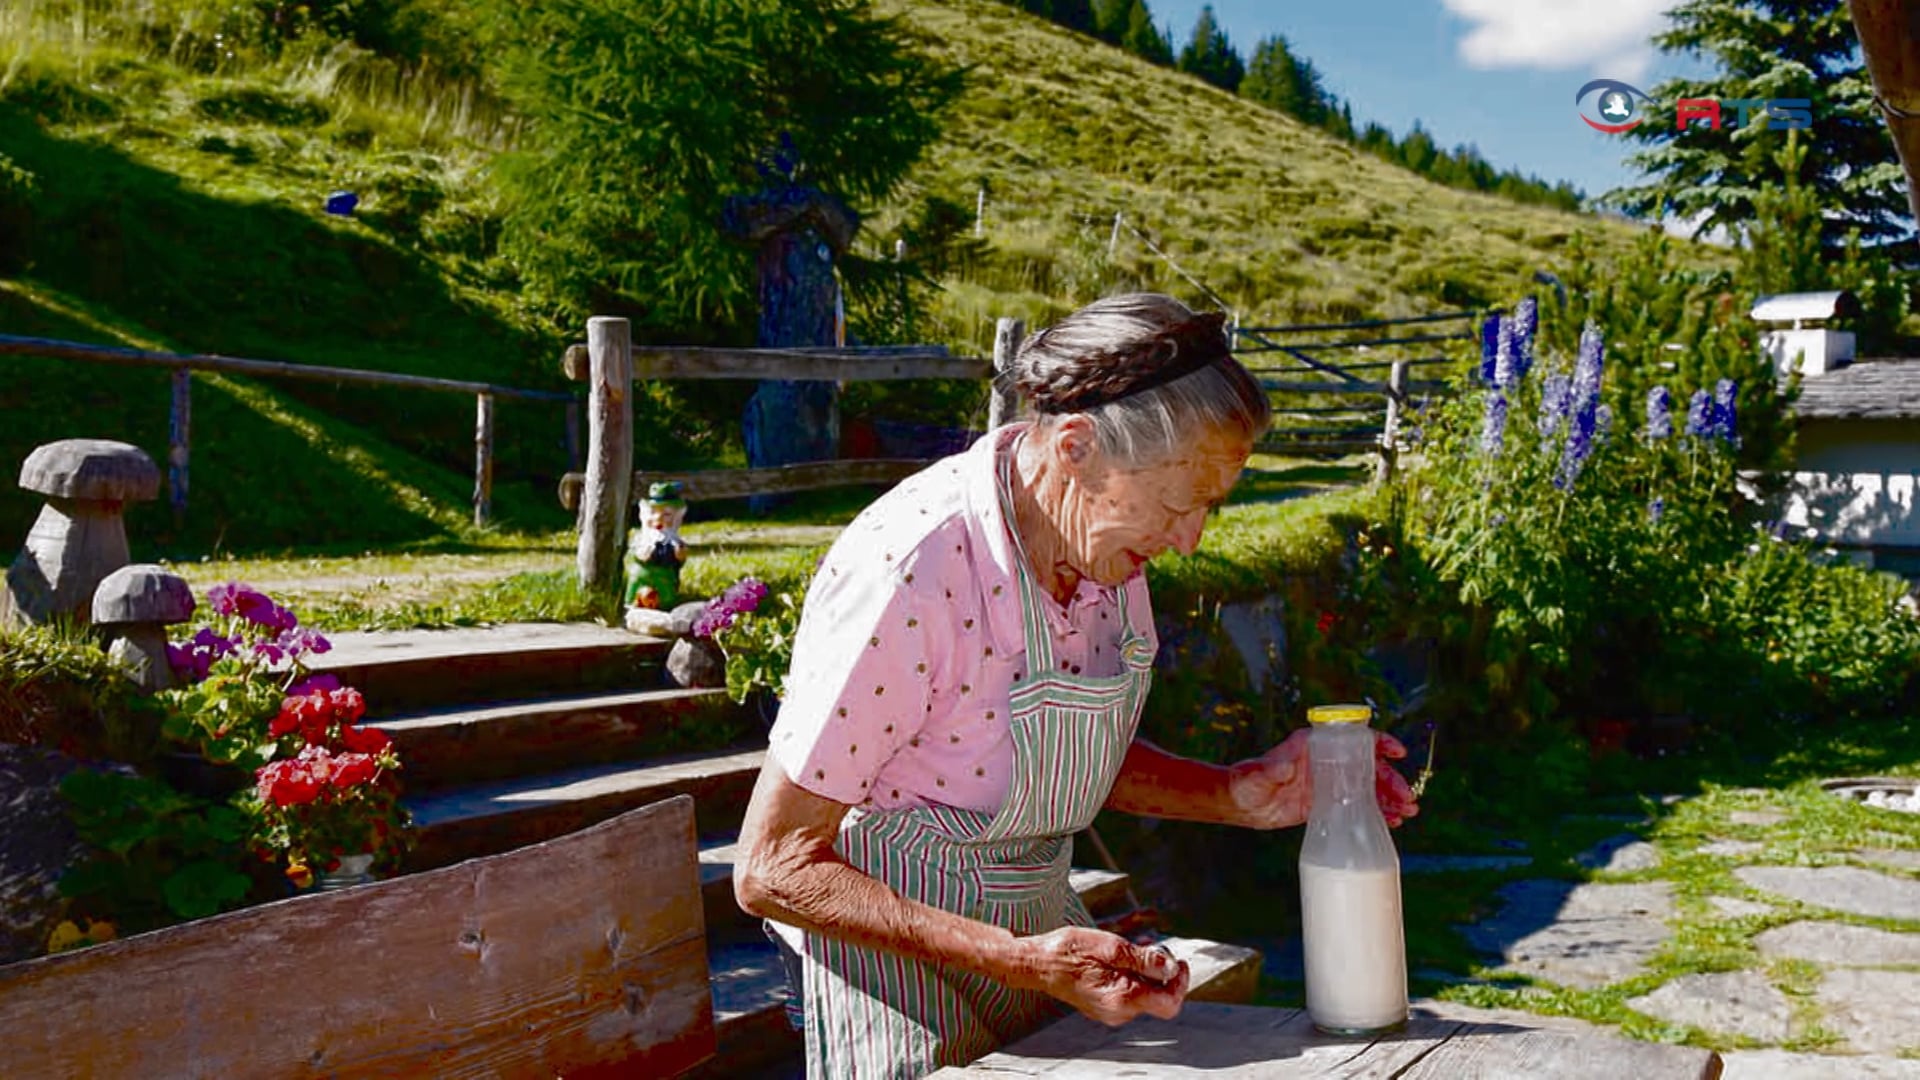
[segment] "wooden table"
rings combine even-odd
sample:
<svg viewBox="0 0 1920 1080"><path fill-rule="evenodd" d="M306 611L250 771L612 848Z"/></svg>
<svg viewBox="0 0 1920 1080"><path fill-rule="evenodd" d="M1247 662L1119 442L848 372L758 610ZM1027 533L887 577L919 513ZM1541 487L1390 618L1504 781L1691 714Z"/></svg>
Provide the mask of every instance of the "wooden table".
<svg viewBox="0 0 1920 1080"><path fill-rule="evenodd" d="M1593 1078L1599 1080L1717 1080L1723 1067L1718 1054L1707 1050L1639 1042L1596 1032L1528 1026L1524 1021L1468 1019L1475 1011L1446 1006L1447 1016L1419 1007L1403 1031L1376 1039L1339 1039L1316 1032L1303 1010L1189 1002L1175 1021L1142 1019L1114 1030L1076 1015L965 1067L948 1067L932 1075L940 1080L1041 1076L1063 1080L1116 1080L1127 1077L1239 1080L1321 1077L1436 1080Z"/></svg>

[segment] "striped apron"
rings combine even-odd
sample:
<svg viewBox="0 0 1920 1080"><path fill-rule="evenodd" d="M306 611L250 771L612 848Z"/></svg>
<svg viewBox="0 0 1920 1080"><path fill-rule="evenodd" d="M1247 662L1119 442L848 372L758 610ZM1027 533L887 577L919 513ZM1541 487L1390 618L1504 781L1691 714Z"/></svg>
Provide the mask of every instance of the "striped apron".
<svg viewBox="0 0 1920 1080"><path fill-rule="evenodd" d="M1049 629L1016 539L1016 563L1030 674L1012 687L1010 713L1014 771L1007 799L998 814L934 806L885 811L856 807L844 817L835 848L846 861L906 897L1025 935L1093 922L1069 882L1073 834L1090 823L1105 801L1129 748L1151 677L1152 651L1127 618L1125 590L1120 591L1122 673L1111 677L1070 676L1054 663ZM982 976L808 933L803 968L807 1076L813 1080L904 1080L973 1060L1065 1013L1065 1006L1043 993L1013 990Z"/></svg>

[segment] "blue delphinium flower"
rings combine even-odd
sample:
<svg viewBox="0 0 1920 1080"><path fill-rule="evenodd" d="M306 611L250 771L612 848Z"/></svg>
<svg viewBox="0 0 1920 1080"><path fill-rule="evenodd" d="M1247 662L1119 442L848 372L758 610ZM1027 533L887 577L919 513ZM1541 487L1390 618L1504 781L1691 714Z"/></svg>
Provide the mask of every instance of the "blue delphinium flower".
<svg viewBox="0 0 1920 1080"><path fill-rule="evenodd" d="M1651 502L1649 506L1649 517L1651 521L1656 523L1660 521L1665 509L1666 505L1664 497L1656 497Z"/></svg>
<svg viewBox="0 0 1920 1080"><path fill-rule="evenodd" d="M1571 401L1571 383L1569 377L1563 374L1553 374L1545 378L1542 383L1541 410L1538 425L1543 439L1550 437L1558 431L1567 417Z"/></svg>
<svg viewBox="0 0 1920 1080"><path fill-rule="evenodd" d="M1582 333L1570 390L1568 436L1552 483L1562 491L1570 489L1592 451L1593 439L1599 420L1599 396L1604 367L1604 341L1596 325L1590 321Z"/></svg>
<svg viewBox="0 0 1920 1080"><path fill-rule="evenodd" d="M1516 342L1515 335L1516 325L1514 319L1503 319L1500 325L1496 345L1496 355L1494 377L1494 385L1502 391L1518 385L1515 361Z"/></svg>
<svg viewBox="0 0 1920 1080"><path fill-rule="evenodd" d="M1497 456L1502 448L1509 405L1505 394L1496 388L1487 395L1483 428L1480 441L1481 454L1488 456Z"/></svg>
<svg viewBox="0 0 1920 1080"><path fill-rule="evenodd" d="M1711 429L1712 398L1707 390L1696 390L1690 397L1684 434L1690 438L1703 439L1709 436Z"/></svg>
<svg viewBox="0 0 1920 1080"><path fill-rule="evenodd" d="M1656 386L1648 392L1646 402L1646 420L1645 435L1651 441L1663 441L1672 435L1672 395L1664 386Z"/></svg>
<svg viewBox="0 0 1920 1080"><path fill-rule="evenodd" d="M1499 341L1503 319L1497 312L1488 315L1482 327L1482 355L1479 376L1482 383L1492 384L1494 380Z"/></svg>
<svg viewBox="0 0 1920 1080"><path fill-rule="evenodd" d="M1738 384L1730 378L1722 378L1716 384L1710 416L1711 434L1734 446L1739 446L1736 405Z"/></svg>
<svg viewBox="0 0 1920 1080"><path fill-rule="evenodd" d="M1607 442L1611 436L1614 420L1612 408L1605 404L1600 404L1595 411L1595 438L1602 443Z"/></svg>
<svg viewBox="0 0 1920 1080"><path fill-rule="evenodd" d="M1529 296L1521 299L1514 312L1515 330L1515 378L1524 379L1530 371L1534 361L1533 345L1538 323L1538 303L1535 297Z"/></svg>

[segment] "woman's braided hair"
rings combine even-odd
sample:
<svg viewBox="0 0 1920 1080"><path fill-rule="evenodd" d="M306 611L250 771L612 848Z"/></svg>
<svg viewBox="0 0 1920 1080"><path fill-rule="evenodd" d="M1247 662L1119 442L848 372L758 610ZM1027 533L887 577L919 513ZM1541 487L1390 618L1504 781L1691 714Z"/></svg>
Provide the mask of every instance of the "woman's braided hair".
<svg viewBox="0 0 1920 1080"><path fill-rule="evenodd" d="M1108 347L1078 352L1073 363L1052 364L1044 369L1031 363L1019 365L1014 384L1037 413L1049 415L1085 412L1171 382L1232 356L1223 313L1193 314L1137 338ZM1056 339L1070 334L1071 317L1041 331L1025 344L1023 352L1065 344Z"/></svg>

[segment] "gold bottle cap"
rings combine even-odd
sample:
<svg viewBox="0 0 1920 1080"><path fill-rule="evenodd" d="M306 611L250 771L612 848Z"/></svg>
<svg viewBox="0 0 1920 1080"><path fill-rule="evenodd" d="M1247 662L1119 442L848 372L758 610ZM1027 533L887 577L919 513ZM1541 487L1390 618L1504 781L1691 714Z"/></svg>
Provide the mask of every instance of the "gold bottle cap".
<svg viewBox="0 0 1920 1080"><path fill-rule="evenodd" d="M1308 709L1308 719L1310 723L1368 723L1372 718L1372 707L1364 704L1357 704L1316 706Z"/></svg>

